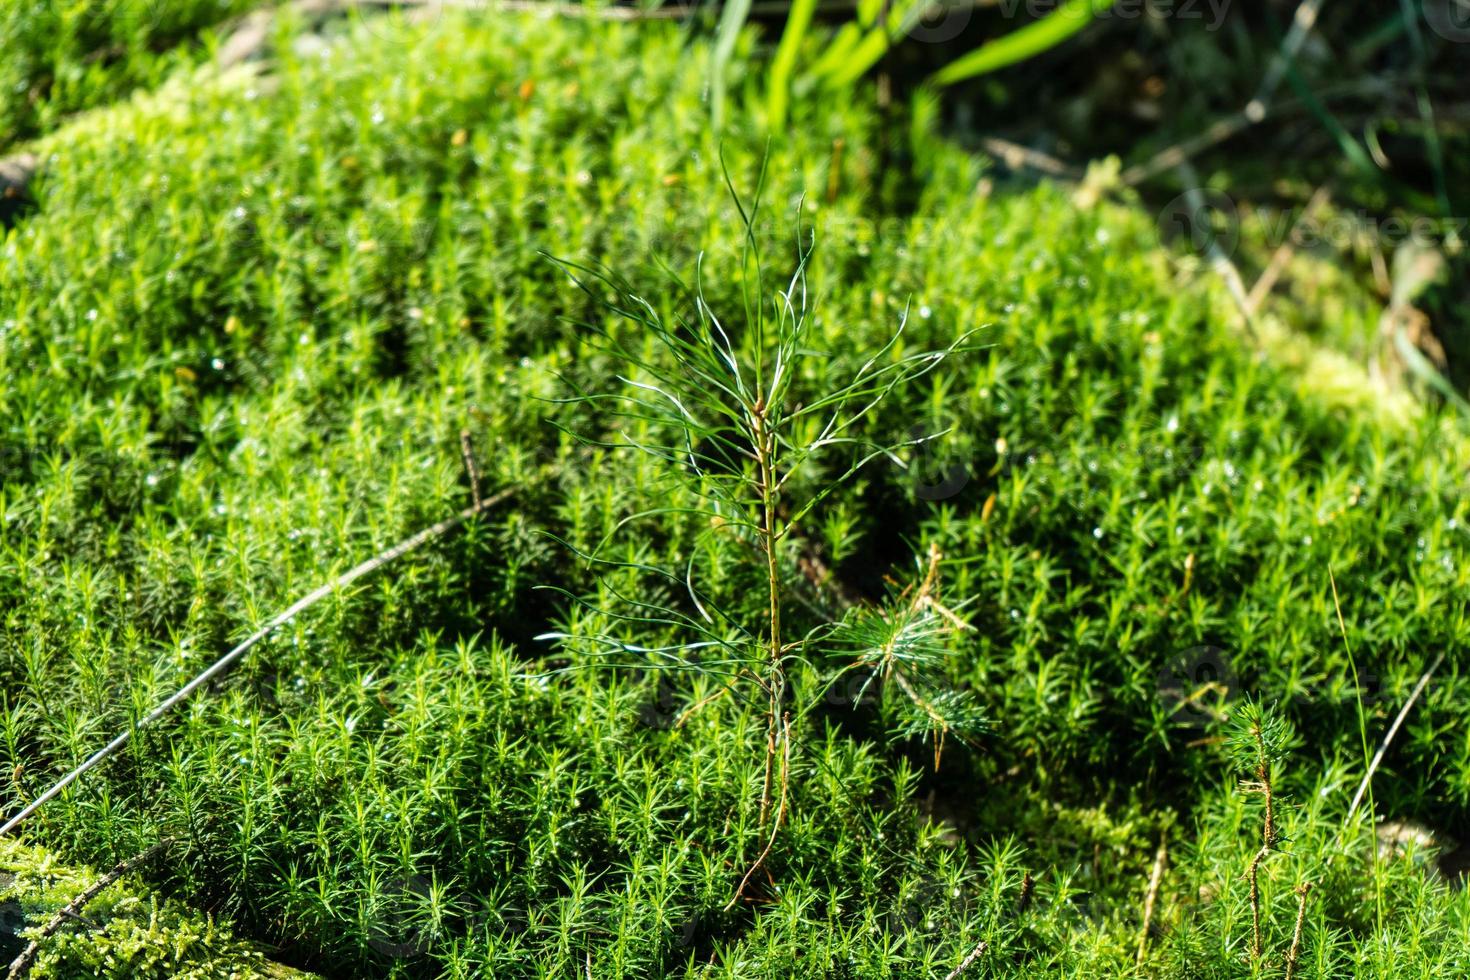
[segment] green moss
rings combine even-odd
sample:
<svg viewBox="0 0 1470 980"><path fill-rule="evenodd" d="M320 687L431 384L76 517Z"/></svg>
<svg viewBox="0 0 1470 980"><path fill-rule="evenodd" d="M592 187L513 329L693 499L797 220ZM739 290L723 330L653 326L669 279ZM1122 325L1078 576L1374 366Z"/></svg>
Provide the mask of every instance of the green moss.
<svg viewBox="0 0 1470 980"><path fill-rule="evenodd" d="M1366 869L1365 827L1344 822L1363 764L1357 698L1332 603L1333 571L1375 741L1435 650L1453 654L1405 727L1373 785L1379 813L1450 825L1470 806L1470 744L1460 735L1467 509L1461 489L1470 450L1456 420L1409 408L1384 425L1374 396L1302 374L1322 353L1310 343L1251 350L1215 288L1162 256L1151 219L1127 205L1080 208L1057 188L990 187L974 159L928 132L887 129L864 105L793 105L792 137L770 143L737 102L717 143L700 93L706 52L666 25L630 27L448 16L428 29L284 51L272 75L182 86L48 137L36 208L0 244L0 461L0 770L7 813L262 621L344 568L468 503L457 433L472 430L487 485L517 492L492 515L283 627L231 676L45 809L26 831L55 852L103 867L165 833L189 843L156 884L331 973L356 976L689 975L944 976L983 938L992 975L1121 975L1134 968L1145 882L1161 832L1172 842L1147 972L1246 976L1239 877L1257 843L1219 738L1240 693L1278 700L1297 731L1281 784L1293 846L1270 870L1273 963L1295 910L1290 885L1314 879L1309 946L1317 975L1430 975L1465 952L1466 896L1405 867ZM619 667L535 637L609 627L543 584L608 605L618 592L677 604L683 589L636 574L601 580L568 548L681 569L743 621L760 621L742 540L679 517L695 489L647 459L585 447L543 420L608 438L638 426L557 401L572 389L604 390L617 368L574 322L591 320L640 343L539 253L612 264L661 312L689 304L660 262L693 282L702 251L704 299L736 331L741 324L743 227L720 168L749 200L764 159L768 184L756 231L771 282L789 275L799 201L820 243L808 275L818 313L799 393L814 400L908 318L901 354L980 328L988 348L884 404L855 435L884 444L942 429L922 473L881 465L833 495L824 521L793 536L781 570L801 597L792 628L842 616L830 593L807 586L801 563L815 553L858 596L877 596L937 544L945 590L975 628L947 648L945 682L976 697L994 728L972 749L892 739L872 705L841 694L803 722L794 743L791 818L750 901L725 907L757 851L765 727L760 711L726 698L672 724L721 683L711 672L659 676L641 659ZM1228 699L1189 700L1209 667L1233 680ZM675 639L653 625L627 637L645 648Z"/></svg>
<svg viewBox="0 0 1470 980"><path fill-rule="evenodd" d="M253 0L110 0L104 3L87 0L13 0L0 9L0 36L6 39L0 51L0 156L9 144L51 130L68 114L109 103L135 89L155 86L179 68L202 61L204 54L197 34L255 5Z"/></svg>
<svg viewBox="0 0 1470 980"><path fill-rule="evenodd" d="M164 898L127 876L98 893L81 912L82 919L45 939L29 977L65 980L80 977L113 978L188 978L192 980L245 980L307 976L268 960L258 947L238 940L209 917ZM0 927L7 963L49 920L100 877L95 871L61 863L44 850L0 840L0 906L10 910Z"/></svg>

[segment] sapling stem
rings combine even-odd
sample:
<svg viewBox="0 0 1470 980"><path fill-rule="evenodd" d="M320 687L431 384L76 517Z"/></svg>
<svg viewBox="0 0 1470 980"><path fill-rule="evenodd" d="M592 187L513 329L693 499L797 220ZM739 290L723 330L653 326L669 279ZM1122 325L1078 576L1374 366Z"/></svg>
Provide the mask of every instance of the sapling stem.
<svg viewBox="0 0 1470 980"><path fill-rule="evenodd" d="M1313 885L1304 882L1295 889L1298 899L1298 908L1293 933L1293 937L1286 962L1285 980L1293 980L1297 966L1302 938L1308 893Z"/></svg>
<svg viewBox="0 0 1470 980"><path fill-rule="evenodd" d="M1264 810L1262 834L1262 845L1250 862L1247 872L1250 888L1253 932L1252 957L1257 960L1261 958L1263 945L1261 923L1259 885L1258 877L1260 864L1273 848L1275 841L1274 803L1269 767L1261 724L1258 720L1253 723L1252 733L1257 749L1256 782L1251 789L1264 795Z"/></svg>

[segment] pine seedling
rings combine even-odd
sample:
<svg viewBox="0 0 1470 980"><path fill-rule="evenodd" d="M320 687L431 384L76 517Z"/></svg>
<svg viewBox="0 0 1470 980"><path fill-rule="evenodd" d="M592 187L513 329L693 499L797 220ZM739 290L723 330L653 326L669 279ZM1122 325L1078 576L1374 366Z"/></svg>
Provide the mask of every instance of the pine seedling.
<svg viewBox="0 0 1470 980"><path fill-rule="evenodd" d="M953 636L974 629L942 601L940 593L940 565L943 554L932 544L926 560L920 566L920 578L900 590L895 587L888 603L875 607L856 609L834 629L827 647L848 655L851 661L839 677L851 672L866 676L853 701L859 704L872 686L877 685L881 700L892 703L897 722L893 731L899 738L929 738L933 744L935 769L939 767L946 738L953 734L965 741L985 728L984 715L969 693L937 683Z"/></svg>
<svg viewBox="0 0 1470 980"><path fill-rule="evenodd" d="M1284 755L1290 736L1290 727L1274 706L1265 706L1253 701L1246 701L1241 707L1228 742L1228 747L1236 767L1250 773L1250 778L1242 781L1241 788L1246 793L1260 795L1263 799L1261 846L1248 863L1244 877L1249 883L1249 894L1252 916L1252 960L1260 960L1263 950L1260 904L1259 871L1262 863L1276 847L1279 841L1276 819L1277 797L1274 790L1272 770Z"/></svg>
<svg viewBox="0 0 1470 980"><path fill-rule="evenodd" d="M815 238L798 232L794 273L771 295L765 293L760 252L753 227L757 205L748 212L735 200L747 230L738 278L745 309L739 322L728 322L706 302L702 265L693 289L675 281L676 292L690 297L692 310L682 314L666 313L611 270L563 263L574 280L643 342L638 349L616 328L586 323L621 368L621 387L608 393L579 393L565 401L586 405L613 422L605 440L572 434L591 446L638 451L657 460L697 503L644 509L620 521L616 530L649 517L694 517L712 533L734 536L745 545L732 552L751 564L763 586L759 615L724 607L697 582L693 558L681 570L607 557L603 546L582 556L606 571L636 571L678 587L687 601L636 598L605 588L617 606L597 605L567 593L570 600L613 628L679 634L673 643L637 647L610 630L545 634L612 657L645 656L653 669L718 674L724 678L720 696L734 694L764 711L765 758L757 826L766 843L736 890L731 906L769 855L787 812L793 718L800 720L815 704L791 704L788 670L795 663L807 663L829 623L793 640L784 621L791 575L790 548L825 499L873 459L888 458L902 465L896 451L922 440L876 445L859 435L859 423L902 385L928 373L966 345L967 334L941 350L901 354L902 323L888 341L825 391L799 392L797 386L814 375L833 376L831 357L814 349L806 274ZM931 583L910 603L932 629ZM892 676L898 661L889 659L882 667ZM824 482L817 470L841 474Z"/></svg>

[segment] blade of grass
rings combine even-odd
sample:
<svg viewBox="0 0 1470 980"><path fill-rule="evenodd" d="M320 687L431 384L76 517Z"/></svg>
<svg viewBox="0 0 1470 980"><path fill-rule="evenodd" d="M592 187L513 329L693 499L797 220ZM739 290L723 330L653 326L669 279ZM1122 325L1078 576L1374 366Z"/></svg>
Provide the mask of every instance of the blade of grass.
<svg viewBox="0 0 1470 980"><path fill-rule="evenodd" d="M1053 48L1079 32L1112 6L1112 0L1071 0L1066 4L1043 18L987 43L950 63L931 76L931 82L941 87L984 75L1035 56Z"/></svg>
<svg viewBox="0 0 1470 980"><path fill-rule="evenodd" d="M1388 730L1380 746L1373 757L1353 799L1346 818L1350 821L1366 793L1370 792L1372 778L1409 712L1422 694L1428 683L1445 659L1445 653L1441 652L1421 676Z"/></svg>
<svg viewBox="0 0 1470 980"><path fill-rule="evenodd" d="M1434 180L1435 192L1441 215L1451 214L1451 205L1448 195L1443 149L1432 103L1423 80L1424 69L1428 56L1417 12L1411 0L1401 0L1404 21L1415 57L1413 72L1415 76L1415 91L1418 108L1424 123L1424 139L1426 153Z"/></svg>
<svg viewBox="0 0 1470 980"><path fill-rule="evenodd" d="M1362 692L1354 655L1347 635L1334 573L1329 563L1328 570L1335 611L1353 680L1359 731L1365 767L1371 767L1366 715L1362 700ZM1378 849L1375 844L1372 848L1373 875L1376 904L1376 925L1379 930L1383 929L1384 913L1384 903L1381 877L1378 872ZM1367 792L1370 810L1375 810L1370 779L1367 784Z"/></svg>
<svg viewBox="0 0 1470 980"><path fill-rule="evenodd" d="M717 130L722 126L726 87L725 72L741 31L749 15L752 0L729 0L723 8L717 28L715 43L711 51L710 74L709 80L712 126Z"/></svg>
<svg viewBox="0 0 1470 980"><path fill-rule="evenodd" d="M768 101L769 125L774 131L784 127L790 96L790 81L801 45L809 29L816 6L816 0L794 0L782 37L770 67Z"/></svg>

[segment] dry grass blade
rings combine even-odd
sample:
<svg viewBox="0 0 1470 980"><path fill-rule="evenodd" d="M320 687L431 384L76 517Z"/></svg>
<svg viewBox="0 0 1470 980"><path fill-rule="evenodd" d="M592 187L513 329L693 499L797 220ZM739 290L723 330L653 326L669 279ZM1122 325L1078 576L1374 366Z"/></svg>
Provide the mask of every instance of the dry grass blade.
<svg viewBox="0 0 1470 980"><path fill-rule="evenodd" d="M1241 316L1247 332L1253 340L1258 340L1251 305L1238 269L1212 235L1207 246L1206 257L1211 266L1224 282ZM1183 161L1177 166L1185 187L1185 198L1191 212L1197 215L1209 215L1210 209L1201 189L1198 175L1189 161Z"/></svg>
<svg viewBox="0 0 1470 980"><path fill-rule="evenodd" d="M1167 838L1161 838L1155 857L1146 894L1142 925L1139 938L1136 962L1141 965L1146 957L1148 939L1157 897L1162 881L1167 858Z"/></svg>
<svg viewBox="0 0 1470 980"><path fill-rule="evenodd" d="M414 551L510 496L514 491L508 488L455 515L424 529L356 566L305 596L272 619L162 702L139 721L135 727L126 730L56 782L0 828L0 836L9 833L80 777L125 746L135 732L161 719L201 687L228 670L254 646L276 629L289 622L302 612L361 578Z"/></svg>
<svg viewBox="0 0 1470 980"><path fill-rule="evenodd" d="M1229 139L1265 119L1275 94L1296 56L1315 25L1325 0L1302 0L1293 19L1293 24L1254 95L1241 110L1211 125L1208 129L1161 152L1145 163L1126 169L1120 179L1124 185L1134 186L1169 170L1185 164L1197 154Z"/></svg>
<svg viewBox="0 0 1470 980"><path fill-rule="evenodd" d="M986 137L980 143L985 152L999 160L1013 171L1029 168L1052 177L1079 182L1086 176L1081 170L1050 154L998 137Z"/></svg>
<svg viewBox="0 0 1470 980"><path fill-rule="evenodd" d="M790 721L788 713L783 719L781 730L777 737L780 747L781 762L778 777L780 793L770 835L761 853L742 878L732 897L725 907L726 912L736 905L743 895L744 891L755 872L763 867L773 848L786 814L789 785L790 745ZM760 826L764 826L764 802ZM774 753L776 749L773 745L770 752Z"/></svg>
<svg viewBox="0 0 1470 980"><path fill-rule="evenodd" d="M1346 819L1351 820L1369 787L1374 774L1408 714L1445 658L1445 654L1442 652L1421 676L1405 703L1395 718L1369 765L1352 801Z"/></svg>
<svg viewBox="0 0 1470 980"><path fill-rule="evenodd" d="M1267 266L1249 292L1246 302L1246 309L1250 314L1254 315L1274 287L1285 267L1295 253L1292 239L1301 222L1310 220L1316 212L1330 197L1330 190L1327 185L1322 185L1316 190L1286 237L1277 248Z"/></svg>

